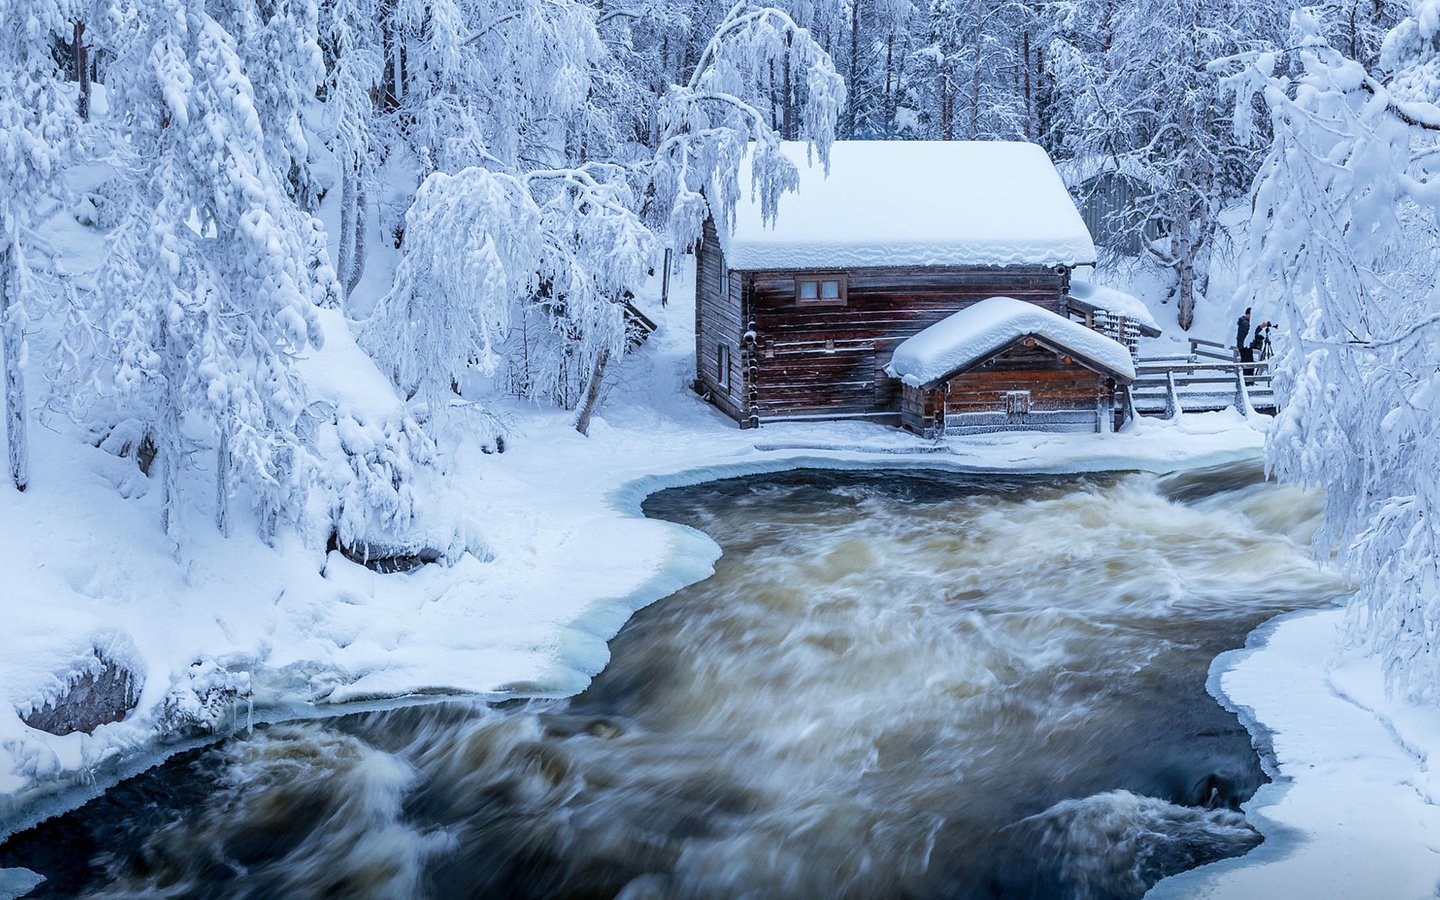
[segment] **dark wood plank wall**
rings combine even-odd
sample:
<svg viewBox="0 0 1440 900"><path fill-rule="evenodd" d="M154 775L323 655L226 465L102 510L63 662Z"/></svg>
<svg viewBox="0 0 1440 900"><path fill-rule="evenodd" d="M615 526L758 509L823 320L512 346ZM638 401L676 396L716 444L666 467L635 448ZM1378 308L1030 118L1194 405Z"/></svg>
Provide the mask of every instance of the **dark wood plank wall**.
<svg viewBox="0 0 1440 900"><path fill-rule="evenodd" d="M1069 412L1095 414L1104 403L1109 388L1107 376L1077 363L1065 363L1062 356L1041 345L1027 346L1021 344L1004 350L986 364L956 376L939 386L926 389L909 387L904 389L901 410L902 426L925 437L933 436L941 424L941 405L946 420L958 421L958 417L983 413L1004 413L1006 391L1030 391L1032 412Z"/></svg>
<svg viewBox="0 0 1440 900"><path fill-rule="evenodd" d="M1061 313L1068 282L1068 272L1038 267L999 268L900 268L836 271L848 277L847 305L797 307L794 294L794 278L831 272L795 271L745 273L747 323L754 322L752 408L761 421L792 416L884 414L898 419L901 397L899 383L882 373L897 343L953 313L991 296L1011 296Z"/></svg>
<svg viewBox="0 0 1440 900"><path fill-rule="evenodd" d="M1029 391L1031 395L1031 409L1037 411L1080 410L1096 410L1099 406L1105 378L1090 370L1077 367L1075 371L1014 370L1005 372L971 372L950 380L945 398L946 415L1004 410L1004 393L1011 391Z"/></svg>
<svg viewBox="0 0 1440 900"><path fill-rule="evenodd" d="M721 291L725 265L718 237L712 222L707 220L704 226L703 238L696 250L696 343L697 389L702 393L708 393L712 401L726 414L742 422L748 415L745 397L744 366L742 358L741 338L745 331L740 302L741 285L738 277L731 277L729 296L722 296ZM719 375L719 347L723 344L730 348L730 375L728 387L721 387Z"/></svg>
<svg viewBox="0 0 1440 900"><path fill-rule="evenodd" d="M1005 391L1031 391L1031 408L1035 410L1095 410L1107 377L1077 363L1065 363L1060 355L1041 345L1027 346L1020 344L1001 352L990 363L950 379L947 384L945 402L946 414L1003 410Z"/></svg>
<svg viewBox="0 0 1440 900"><path fill-rule="evenodd" d="M938 390L925 389L909 386L902 387L901 422L904 428L916 434L926 437L932 437L936 426L936 415Z"/></svg>

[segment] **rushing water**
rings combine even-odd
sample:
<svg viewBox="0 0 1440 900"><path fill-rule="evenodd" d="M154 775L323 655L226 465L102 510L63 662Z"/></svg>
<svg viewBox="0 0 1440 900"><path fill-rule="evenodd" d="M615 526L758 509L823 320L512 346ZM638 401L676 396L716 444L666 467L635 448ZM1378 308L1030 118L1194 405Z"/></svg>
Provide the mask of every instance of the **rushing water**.
<svg viewBox="0 0 1440 900"><path fill-rule="evenodd" d="M1323 603L1340 589L1303 551L1319 511L1318 500L1263 482L1256 466L1161 478L1145 475L1023 480L931 473L798 473L724 481L656 494L646 513L702 528L725 547L714 576L639 613L613 642L613 662L585 694L566 702L458 703L269 728L178 759L0 848L0 865L28 865L52 878L39 894L122 896L1012 897L1137 897L1163 875L1251 849L1261 839L1236 809L1264 780L1246 731L1204 691L1208 662L1274 613Z"/></svg>

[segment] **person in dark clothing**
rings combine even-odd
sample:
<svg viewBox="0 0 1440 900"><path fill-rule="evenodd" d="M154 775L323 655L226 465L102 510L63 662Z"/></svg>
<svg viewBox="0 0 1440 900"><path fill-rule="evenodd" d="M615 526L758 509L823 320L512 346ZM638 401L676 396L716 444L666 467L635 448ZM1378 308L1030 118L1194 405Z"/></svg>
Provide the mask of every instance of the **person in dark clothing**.
<svg viewBox="0 0 1440 900"><path fill-rule="evenodd" d="M1251 308L1246 308L1243 315L1237 321L1237 328L1236 347L1241 362L1253 362L1253 351L1246 340L1250 329L1251 315Z"/></svg>

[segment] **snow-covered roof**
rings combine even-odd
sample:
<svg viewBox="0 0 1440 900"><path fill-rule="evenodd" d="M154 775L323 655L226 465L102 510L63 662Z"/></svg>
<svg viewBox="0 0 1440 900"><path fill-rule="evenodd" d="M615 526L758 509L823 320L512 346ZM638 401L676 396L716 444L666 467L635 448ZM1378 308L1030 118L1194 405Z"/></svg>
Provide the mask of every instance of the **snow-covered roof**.
<svg viewBox="0 0 1440 900"><path fill-rule="evenodd" d="M1134 380L1135 372L1129 351L1125 346L1106 336L1034 304L1007 297L993 297L953 314L900 343L894 351L885 372L911 386L924 386L944 379L966 366L987 358L1017 340L1028 337L1035 337L1062 349L1084 364L1130 381Z"/></svg>
<svg viewBox="0 0 1440 900"><path fill-rule="evenodd" d="M734 234L720 236L729 268L741 270L939 266L1079 265L1093 263L1097 255L1090 234L1043 147L1022 142L843 141L832 144L830 176L802 142L786 142L781 149L799 168L799 190L781 196L776 222L762 224L759 200L752 195L748 160L741 166L741 200L737 208Z"/></svg>
<svg viewBox="0 0 1440 900"><path fill-rule="evenodd" d="M1159 327L1151 312L1140 299L1128 293L1089 282L1072 279L1069 292L1070 296L1094 307L1101 308L1159 332Z"/></svg>

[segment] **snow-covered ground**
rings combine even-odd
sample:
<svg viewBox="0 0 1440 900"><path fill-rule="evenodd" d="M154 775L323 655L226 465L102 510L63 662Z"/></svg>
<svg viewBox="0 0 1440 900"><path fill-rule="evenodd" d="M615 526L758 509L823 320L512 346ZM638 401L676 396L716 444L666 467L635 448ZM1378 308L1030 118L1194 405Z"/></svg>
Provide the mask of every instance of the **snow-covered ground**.
<svg viewBox="0 0 1440 900"><path fill-rule="evenodd" d="M1124 435L1007 435L938 444L868 423L795 424L742 431L686 388L693 375L693 313L686 277L679 277L669 307L641 298L662 328L643 349L626 359L588 439L572 431L570 413L513 403L498 410L513 428L505 454L486 453L473 441L450 442L445 451L444 476L427 490L445 493L470 551L451 566L430 565L408 574L376 574L333 552L326 556L290 540L270 549L240 522L232 538L221 538L203 509L190 511L179 564L158 527L158 497L131 461L89 446L57 423L33 429L34 469L29 492L0 494L0 546L6 547L6 652L0 660L0 765L0 835L98 791L164 749L157 736L164 724L218 712L229 728L251 720L326 713L338 705L450 694L568 694L581 690L609 658L606 643L634 610L708 575L720 549L709 538L683 526L642 518L638 504L653 489L725 476L803 466L908 466L1057 472L1130 468L1164 471L1256 455L1263 436L1234 414L1199 415L1175 424L1146 421ZM20 716L61 693L69 674L90 663L96 650L135 671L141 683L139 706L125 720L61 738L27 727ZM208 477L199 458L194 478L202 486Z"/></svg>
<svg viewBox="0 0 1440 900"><path fill-rule="evenodd" d="M653 490L720 477L799 467L914 467L1043 472L1131 469L1166 471L1259 456L1264 434L1233 412L1188 416L1173 424L1147 419L1119 435L997 435L934 443L868 423L786 424L744 432L693 394L693 306L683 274L663 309L652 294L639 300L661 331L615 369L615 382L587 439L573 432L571 414L512 402L497 409L513 431L503 455L466 439L446 442L443 475L425 489L444 496L469 551L452 564L385 576L289 540L268 548L243 521L229 540L219 537L204 510L191 510L179 563L158 527L158 498L133 463L90 446L59 422L33 429L33 485L27 493L0 492L0 546L5 547L5 652L0 659L0 802L0 835L76 803L185 743L162 735L165 724L219 712L222 731L254 721L314 715L462 693L492 696L577 693L608 660L607 642L633 611L709 574L720 549L703 533L641 516L640 503ZM1440 748L1440 717L1386 700L1375 665L1339 654L1336 611L1287 618L1253 637L1249 648L1218 659L1212 685L1270 743L1273 783L1255 796L1247 811L1268 837L1260 851L1160 883L1157 896L1430 896L1440 879L1440 821L1427 768L1429 748ZM61 738L27 727L20 716L62 692L67 676L92 664L95 650L135 671L141 683L139 705L125 720ZM18 873L0 873L0 896L28 884ZM346 378L333 392L358 391L365 382ZM349 353L343 334L325 352ZM1145 296L1163 324L1168 310ZM197 459L196 484L209 478Z"/></svg>
<svg viewBox="0 0 1440 900"><path fill-rule="evenodd" d="M1434 898L1440 887L1440 778L1429 766L1440 747L1440 712L1387 697L1378 661L1346 653L1342 644L1343 610L1329 609L1282 616L1253 633L1244 649L1222 655L1212 667L1211 690L1237 712L1264 747L1263 760L1274 781L1262 787L1245 807L1248 819L1266 836L1266 842L1244 857L1219 862L1161 882L1150 894L1157 898L1248 898L1271 897L1340 898Z"/></svg>

